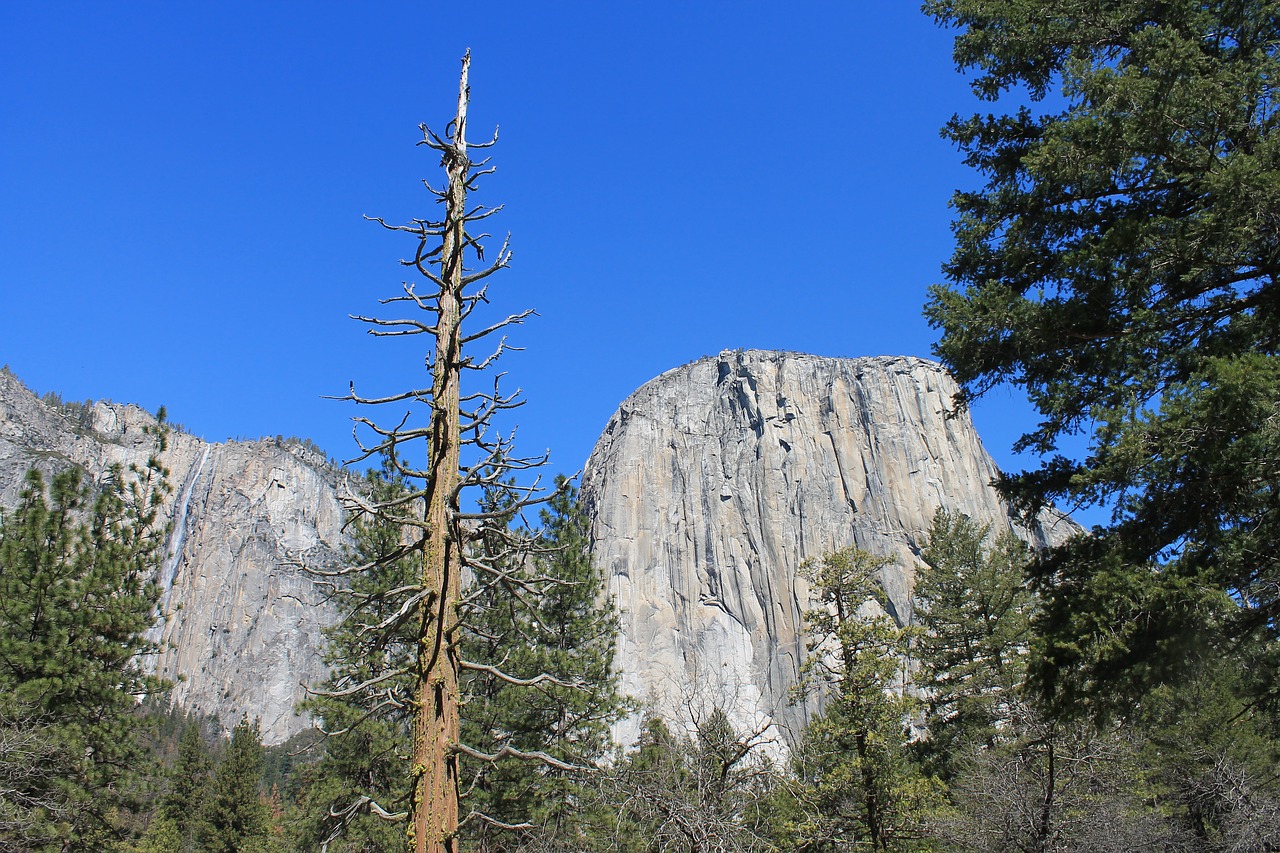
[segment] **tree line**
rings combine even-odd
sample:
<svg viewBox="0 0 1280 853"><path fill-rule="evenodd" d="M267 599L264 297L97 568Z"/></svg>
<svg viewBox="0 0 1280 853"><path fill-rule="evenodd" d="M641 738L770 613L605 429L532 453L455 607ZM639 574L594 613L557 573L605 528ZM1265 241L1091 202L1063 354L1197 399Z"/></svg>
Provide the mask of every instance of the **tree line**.
<svg viewBox="0 0 1280 853"><path fill-rule="evenodd" d="M453 840L461 851L1007 851L1104 850L1263 851L1280 844L1280 790L1274 721L1242 701L1241 674L1219 667L1189 668L1180 682L1147 694L1132 714L1107 720L1063 720L1039 696L1028 677L1043 640L1035 632L1043 604L1023 576L1032 552L1013 535L940 510L920 548L912 619L901 625L886 614L880 578L888 559L850 548L804 564L815 599L806 617L810 650L793 701L821 694L824 707L781 762L761 731L736 731L725 708L692 703L683 721L646 716L639 741L621 750L610 741L609 724L639 708L619 694L611 666L617 623L586 549L586 520L570 489L545 508L539 524L548 546L541 560L512 575L511 587L484 595L485 629L469 641L468 658L554 676L535 685L513 684L479 668L462 681L464 737L487 752L545 753L550 760L461 760L463 820ZM82 727L87 700L6 717L0 772L6 784L0 837L14 850L99 849L130 853L169 851L386 851L404 849L413 794L411 705L396 700L406 676L388 680L380 699L340 687L389 670L395 659L370 653L364 629L381 623L386 594L403 585L416 567L402 558L354 581L343 620L328 631L331 674L306 705L319 727L279 747L263 748L255 721L240 719L226 739L216 721L189 718L111 687L113 711L95 705L100 729ZM35 477L22 505L0 524L7 569L35 530L70 530L70 542L88 530L40 497ZM30 624L24 635L47 673L83 660L56 627ZM18 619L6 619L1 675L17 701L49 685L15 669ZM383 522L357 526L350 555L354 562L400 548L399 532ZM536 575L565 581L525 614L520 581ZM405 489L385 469L367 474L370 489L388 496ZM92 599L84 584L117 582L82 566L75 594ZM8 615L32 593L6 585L1 601ZM114 753L98 757L101 733L109 732Z"/></svg>

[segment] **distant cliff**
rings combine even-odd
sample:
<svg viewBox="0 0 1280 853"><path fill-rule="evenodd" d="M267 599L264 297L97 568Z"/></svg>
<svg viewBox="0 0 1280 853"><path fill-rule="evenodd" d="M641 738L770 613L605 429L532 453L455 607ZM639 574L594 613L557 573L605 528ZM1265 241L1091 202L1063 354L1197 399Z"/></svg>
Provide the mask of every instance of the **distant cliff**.
<svg viewBox="0 0 1280 853"><path fill-rule="evenodd" d="M805 652L802 613L810 607L808 586L796 573L801 561L851 545L899 559L882 575L893 615L901 624L911 620L913 569L923 535L940 506L1002 529L1011 526L1009 511L990 484L998 472L965 413L948 417L956 385L939 365L918 358L890 357L839 359L766 351L728 351L664 373L631 394L612 417L586 465L581 491L593 523L593 553L623 614L619 659L625 690L670 717L713 703L723 706L740 729L772 727L779 742L793 741L815 709L788 703ZM1046 515L1043 523L1018 533L1036 545L1059 540L1075 529L1071 521ZM624 742L636 732L623 727Z"/></svg>
<svg viewBox="0 0 1280 853"><path fill-rule="evenodd" d="M323 678L320 650L322 626L333 617L310 578L291 563L302 554L310 565L334 563L341 546L341 511L335 492L340 473L319 453L299 442L268 440L212 444L175 430L164 458L174 491L166 508L173 523L160 572L163 611L169 614L160 636L166 647L153 664L159 674L175 681L172 696L182 707L218 715L224 726L232 726L242 713L260 717L264 741L277 744L308 725L294 714L293 705L304 695L301 684ZM36 397L8 372L0 370L0 506L16 504L25 471L34 465L47 473L74 463L96 477L112 462L144 461L153 445L142 429L156 419L136 406L98 403L65 405Z"/></svg>

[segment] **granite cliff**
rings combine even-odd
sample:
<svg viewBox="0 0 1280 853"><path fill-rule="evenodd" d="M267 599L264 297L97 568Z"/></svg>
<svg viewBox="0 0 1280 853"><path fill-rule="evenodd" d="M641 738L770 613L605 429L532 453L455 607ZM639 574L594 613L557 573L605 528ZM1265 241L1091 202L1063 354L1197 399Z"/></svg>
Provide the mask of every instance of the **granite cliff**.
<svg viewBox="0 0 1280 853"><path fill-rule="evenodd" d="M808 587L796 571L802 561L851 545L898 560L881 575L892 616L902 624L911 619L913 570L923 534L939 506L1000 528L1012 525L1008 508L990 484L998 472L965 413L949 415L956 385L939 365L918 358L890 357L842 359L766 351L728 351L662 374L633 393L610 419L586 466L581 491L593 522L592 547L622 614L619 660L624 689L666 717L680 717L715 704L725 708L739 730L763 731L779 745L792 742L816 708L788 703L805 651L802 614L810 605ZM1017 532L1036 546L1058 540L1075 528L1066 519L1045 517L1043 522ZM618 734L625 743L636 733L634 720Z"/></svg>
<svg viewBox="0 0 1280 853"><path fill-rule="evenodd" d="M182 707L217 716L229 728L244 713L260 717L264 742L279 743L308 725L292 708L304 694L301 684L317 681L325 673L320 656L321 628L332 618L311 578L294 565L299 554L316 566L334 562L341 546L341 510L335 490L340 473L317 451L295 441L268 440L210 443L175 429L163 460L170 470L173 492L166 507L172 524L159 574L162 610L170 616L156 632L165 649L149 665L174 683L172 698ZM137 407L99 402L65 405L36 397L7 371L0 371L0 507L16 504L26 470L35 465L47 474L74 463L96 477L112 463L143 462L154 445L142 429L156 418Z"/></svg>
<svg viewBox="0 0 1280 853"><path fill-rule="evenodd" d="M593 523L593 549L623 616L618 661L625 690L674 720L713 703L726 708L737 727L765 731L784 747L816 709L788 703L805 652L802 615L810 594L796 570L802 561L851 544L899 559L882 577L893 617L909 621L914 557L937 506L998 526L1010 525L1009 511L989 484L997 472L966 415L947 416L956 386L937 364L914 358L835 359L779 352L731 351L664 373L629 396L610 420L586 466L581 491ZM312 566L336 562L342 543L339 471L305 442L270 440L211 443L175 430L165 459L174 489L167 508L173 525L160 571L165 649L152 664L174 682L174 702L218 717L229 727L244 712L261 718L264 741L278 743L308 725L292 711L306 684L322 679L321 630L334 616L309 576L295 566L299 556ZM6 371L0 371L0 506L14 505L28 466L50 471L74 463L96 476L113 462L142 461L151 449L143 428L155 419L137 407L99 402L67 405L38 398ZM1066 519L1048 519L1019 533L1035 544L1055 541L1075 528ZM636 736L635 719L616 733L625 744Z"/></svg>

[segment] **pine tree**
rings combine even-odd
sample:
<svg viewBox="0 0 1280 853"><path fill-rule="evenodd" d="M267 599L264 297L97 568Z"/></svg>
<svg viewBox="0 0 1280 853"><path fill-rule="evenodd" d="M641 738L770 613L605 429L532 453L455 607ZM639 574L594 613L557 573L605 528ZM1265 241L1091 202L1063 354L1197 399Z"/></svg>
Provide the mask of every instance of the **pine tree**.
<svg viewBox="0 0 1280 853"><path fill-rule="evenodd" d="M411 779L406 765L412 722L412 666L417 628L402 591L416 587L418 567L412 551L406 546L401 525L383 516L365 514L354 517L347 527L353 542L346 561L362 568L334 590L342 618L326 632L325 662L331 670L328 678L301 707L320 720L325 735L322 758L306 770L302 839L309 846L331 845L329 850L356 851L394 850L404 844L404 823L411 795ZM391 505L410 493L403 479L385 459L382 469L367 472L361 490L370 502ZM359 689L365 684L377 684L377 690Z"/></svg>
<svg viewBox="0 0 1280 853"><path fill-rule="evenodd" d="M619 695L613 661L618 624L611 602L605 597L603 575L590 560L587 518L577 502L576 490L562 477L557 477L555 495L541 513L541 547L521 567L513 567L499 583L478 585L470 599L465 657L479 666L492 666L517 677L517 682L480 668L470 670L464 682L464 737L490 754L513 748L523 753L542 752L561 764L588 768L611 750L610 727L627 707ZM468 766L469 806L477 816L470 834L481 840L495 838L494 823L525 826L543 833L568 832L575 817L578 779L582 774L536 761L498 763L480 762ZM518 683L521 676L536 683Z"/></svg>
<svg viewBox="0 0 1280 853"><path fill-rule="evenodd" d="M1272 0L1120 0L928 0L925 10L956 31L955 58L979 96L1008 108L951 120L945 131L981 176L982 187L954 195L956 249L945 269L950 285L934 287L925 314L943 333L936 349L970 400L1006 382L1024 390L1040 414L1040 423L1015 445L1044 459L1037 468L1002 479L1001 490L1029 513L1053 502L1113 506L1111 521L1042 557L1032 569L1043 598L1038 623L1045 650L1032 674L1059 714L1125 712L1149 689L1183 677L1190 665L1230 663L1250 675L1253 697L1267 704L1280 699L1280 468L1280 310L1280 241L1280 104L1272 91L1280 69L1280 6Z"/></svg>
<svg viewBox="0 0 1280 853"><path fill-rule="evenodd" d="M491 490L479 508L503 519L475 543L473 557L491 572L467 586L462 655L469 662L463 681L462 731L467 743L490 756L504 751L547 758L498 762L462 757L468 810L475 815L463 828L464 836L482 846L518 843L519 837L498 826L519 827L524 837L573 832L581 771L610 750L609 727L625 706L618 694L612 664L617 627L611 603L604 594L603 577L588 560L586 521L569 484L558 477L558 493L542 513L536 552L506 549L510 501L502 490ZM343 851L394 849L402 842L412 783L403 760L409 751L415 626L404 606L403 590L415 587L417 566L399 523L367 515L353 520L351 564L366 567L336 592L344 616L327 634L331 676L304 707L320 719L327 734L324 757L307 770L305 841ZM368 500L394 505L411 492L390 465L365 477ZM351 687L377 682L377 692Z"/></svg>
<svg viewBox="0 0 1280 853"><path fill-rule="evenodd" d="M916 577L916 617L922 630L916 642L917 682L925 694L927 736L914 746L948 785L949 808L936 810L929 816L936 834L961 849L1055 850L1060 849L1177 849L1177 830L1150 804L1156 799L1139 754L1141 730L1111 725L1098 729L1082 721L1061 722L1045 714L1037 696L1026 689L1027 666L1037 649L1030 629L1037 602L1023 575L1032 552L1007 529L995 536L966 516L937 511Z"/></svg>
<svg viewBox="0 0 1280 853"><path fill-rule="evenodd" d="M1154 690L1126 725L1141 735L1140 748L1144 771L1144 794L1158 803L1178 831L1202 850L1268 850L1280 846L1280 740L1274 723L1253 713L1239 698L1239 673L1220 667Z"/></svg>
<svg viewBox="0 0 1280 853"><path fill-rule="evenodd" d="M810 653L803 666L801 690L825 696L825 711L806 728L795 762L798 774L809 789L818 814L805 830L804 845L821 850L821 845L861 845L876 851L889 849L907 830L918 801L930 794L911 763L907 745L906 719L913 705L906 691L905 669L912 631L896 624L886 613L878 573L893 561L852 547L803 564L801 570L816 595L817 606L806 613Z"/></svg>
<svg viewBox="0 0 1280 853"><path fill-rule="evenodd" d="M47 490L40 472L30 471L18 505L10 514L0 513L0 774L11 779L0 809L1 838L10 849L59 843L88 849L119 833L118 816L133 805L127 793L139 762L141 717L134 713L139 698L161 691L163 683L143 672L140 659L156 651L144 636L153 621L157 597L153 582L165 531L158 512L168 490L167 473L157 456L165 449L164 413L154 431L157 452L143 465L110 468L94 493L76 468L57 472Z"/></svg>
<svg viewBox="0 0 1280 853"><path fill-rule="evenodd" d="M168 788L161 801L159 818L170 823L180 842L174 850L188 851L193 849L196 820L201 811L210 776L211 761L198 718L188 718L185 723L179 743L177 759L168 774Z"/></svg>
<svg viewBox="0 0 1280 853"><path fill-rule="evenodd" d="M929 749L943 778L953 775L956 762L964 761L971 746L994 747L998 738L1015 733L1014 719L1025 714L1020 696L1026 676L1034 598L1022 574L1032 555L1028 547L1007 529L992 540L990 527L976 524L968 517L939 509L934 517L915 578L916 620L921 629L912 654L919 664L916 680L927 688Z"/></svg>
<svg viewBox="0 0 1280 853"><path fill-rule="evenodd" d="M455 853L460 835L460 761L538 760L561 769L570 766L541 751L525 752L508 745L491 754L464 742L461 730L463 673L477 671L463 657L464 575L485 586L509 580L520 567L519 553L535 545L520 536L520 528L498 529L506 518L547 498L537 482L514 483L545 462L545 456L520 458L512 453L513 437L496 431L495 416L520 404L518 394L503 393L492 365L510 347L497 335L533 314L530 309L473 329L473 311L489 302L488 278L508 266L511 254L506 241L489 262L477 224L499 211L470 201L480 178L494 171L471 157L497 140L476 144L468 139L470 53L463 57L456 112L441 136L422 124L422 145L439 154L446 176L443 188L426 187L443 209L440 219L418 218L399 226L376 220L388 230L408 235L416 244L411 258L401 262L422 280L403 283L403 292L382 302L406 310L411 316L359 317L375 336L428 336L425 362L431 377L410 389L379 396L362 396L352 387L345 399L364 405L397 407L385 425L366 417L356 418L369 432L357 461L384 455L395 472L413 485L408 496L393 503L371 503L353 495L349 510L397 523L417 564L415 580L399 592L415 627L411 670L413 727L411 755L405 762L414 784L408 806L411 848L417 853ZM507 490L512 502L498 514L472 511L481 489ZM497 555L475 546L496 537L504 544ZM355 688L377 694L383 681L367 681ZM481 387L469 388L471 378L480 378Z"/></svg>
<svg viewBox="0 0 1280 853"><path fill-rule="evenodd" d="M134 848L122 848L132 853L174 853L194 850L192 839L185 836L171 817L161 814L155 816Z"/></svg>
<svg viewBox="0 0 1280 853"><path fill-rule="evenodd" d="M202 853L238 853L266 848L270 839L269 815L262 788L263 768L263 751L258 724L245 717L234 728L224 753L215 768L200 810L195 829L197 848Z"/></svg>
<svg viewBox="0 0 1280 853"><path fill-rule="evenodd" d="M641 738L619 762L603 774L585 801L587 832L573 843L547 848L554 850L596 850L623 853L661 853L665 851L689 851L693 853L774 853L779 849L769 837L770 817L766 811L777 774L758 749L764 742L759 733L737 732L722 708L712 706L693 720L694 730L688 734L676 734L658 717L647 719Z"/></svg>

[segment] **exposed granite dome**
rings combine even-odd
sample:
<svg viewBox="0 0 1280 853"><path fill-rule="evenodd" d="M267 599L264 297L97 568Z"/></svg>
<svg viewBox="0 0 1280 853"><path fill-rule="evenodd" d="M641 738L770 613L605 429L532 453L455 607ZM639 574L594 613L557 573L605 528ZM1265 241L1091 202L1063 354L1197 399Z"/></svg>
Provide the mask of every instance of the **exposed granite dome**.
<svg viewBox="0 0 1280 853"><path fill-rule="evenodd" d="M805 654L802 613L810 606L807 585L796 573L801 561L851 545L899 559L882 573L892 615L902 623L910 619L913 571L920 542L939 506L1000 528L1011 525L1009 512L991 484L998 472L966 413L950 414L956 385L939 364L911 357L828 358L792 353L748 350L724 352L661 374L628 397L610 420L586 466L581 490L593 522L593 549L623 616L618 662L625 690L669 718L710 702L724 706L740 730L774 724L779 743L793 740L816 708L788 702ZM1068 520L1046 518L1045 523L1019 533L1037 546L1059 539L1076 528ZM618 733L624 743L637 734L633 721Z"/></svg>

